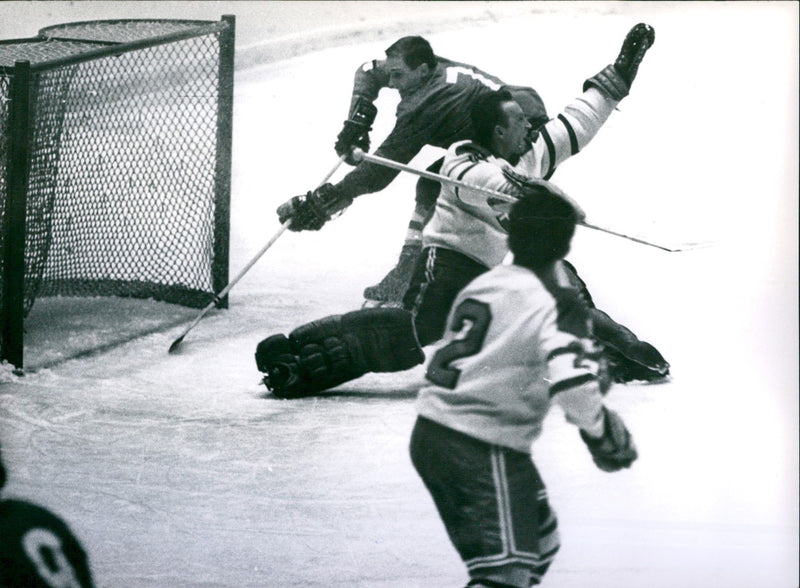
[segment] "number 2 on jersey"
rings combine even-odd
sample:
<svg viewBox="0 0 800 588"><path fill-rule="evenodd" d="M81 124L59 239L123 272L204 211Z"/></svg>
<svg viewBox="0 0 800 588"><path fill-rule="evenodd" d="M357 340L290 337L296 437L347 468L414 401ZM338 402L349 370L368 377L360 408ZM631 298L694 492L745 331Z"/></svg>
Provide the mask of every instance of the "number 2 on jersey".
<svg viewBox="0 0 800 588"><path fill-rule="evenodd" d="M452 389L456 387L461 370L450 365L453 361L477 354L481 349L492 317L489 305L472 299L466 299L455 310L450 330L458 332L459 336L436 352L429 365L426 376L432 383L445 388Z"/></svg>

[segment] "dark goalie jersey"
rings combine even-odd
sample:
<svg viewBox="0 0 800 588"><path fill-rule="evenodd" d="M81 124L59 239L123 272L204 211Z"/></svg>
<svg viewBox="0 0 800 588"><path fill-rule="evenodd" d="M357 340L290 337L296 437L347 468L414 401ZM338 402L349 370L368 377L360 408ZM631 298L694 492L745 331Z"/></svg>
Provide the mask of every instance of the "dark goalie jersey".
<svg viewBox="0 0 800 588"><path fill-rule="evenodd" d="M86 555L78 541L64 522L48 510L25 501L15 500L1 500L0 505L0 588L91 588L93 584Z"/></svg>

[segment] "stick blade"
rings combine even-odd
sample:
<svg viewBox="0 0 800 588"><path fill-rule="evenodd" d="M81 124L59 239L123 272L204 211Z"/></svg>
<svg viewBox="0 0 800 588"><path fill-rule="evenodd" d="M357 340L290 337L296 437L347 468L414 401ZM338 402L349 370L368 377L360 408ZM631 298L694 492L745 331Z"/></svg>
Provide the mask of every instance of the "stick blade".
<svg viewBox="0 0 800 588"><path fill-rule="evenodd" d="M173 341L168 350L168 353L171 354L175 352L178 348L182 342L185 336L186 335L182 335Z"/></svg>
<svg viewBox="0 0 800 588"><path fill-rule="evenodd" d="M714 247L718 245L718 241L698 241L694 242L687 242L670 245L669 252L677 252Z"/></svg>

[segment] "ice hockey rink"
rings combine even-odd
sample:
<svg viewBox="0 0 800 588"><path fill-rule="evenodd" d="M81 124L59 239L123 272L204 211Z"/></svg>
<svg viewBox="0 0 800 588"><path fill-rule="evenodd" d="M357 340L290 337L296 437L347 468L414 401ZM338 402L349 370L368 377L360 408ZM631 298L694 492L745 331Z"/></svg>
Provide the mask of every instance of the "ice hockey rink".
<svg viewBox="0 0 800 588"><path fill-rule="evenodd" d="M628 30L639 21L653 25L657 36L630 93L591 145L559 169L552 180L581 203L594 224L668 245L712 241L713 246L672 253L580 228L569 257L585 278L598 306L657 346L672 364L673 379L668 384L615 386L606 401L626 419L641 456L630 470L609 475L595 468L575 429L554 408L533 451L561 526L562 548L542 585L557 588L798 588L798 7L797 3L545 2L485 3L347 2L0 2L0 39L34 36L40 27L80 20L157 17L217 20L225 13L237 16L231 255L232 278L280 228L274 211L285 199L313 188L337 163L333 145L349 103L354 69L404 34L424 34L439 55L474 64L514 84L532 85L540 92L552 117L581 91L582 81L613 61ZM260 384L252 355L260 339L324 316L358 309L363 288L378 281L396 260L413 206L414 177L402 173L385 192L365 196L317 233L284 233L231 292L229 309L208 313L173 355L166 349L198 312L151 301L104 300L101 312L83 300L38 301L26 324L31 371L20 378L6 365L0 372L0 437L10 478L3 495L30 499L60 514L83 542L98 587L285 587L458 588L468 577L409 458L407 449L422 370L365 377L320 397L290 401L271 398ZM384 90L372 138L374 147L391 128L397 97ZM114 335L140 327L143 334L115 344ZM426 149L412 164L423 168L438 152ZM103 350L66 360L75 349Z"/></svg>

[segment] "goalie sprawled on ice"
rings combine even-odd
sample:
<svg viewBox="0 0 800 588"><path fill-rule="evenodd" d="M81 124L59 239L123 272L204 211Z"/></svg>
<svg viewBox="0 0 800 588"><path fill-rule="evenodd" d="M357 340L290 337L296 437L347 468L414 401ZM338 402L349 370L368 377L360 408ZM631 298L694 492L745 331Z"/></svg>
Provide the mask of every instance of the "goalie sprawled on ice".
<svg viewBox="0 0 800 588"><path fill-rule="evenodd" d="M279 397L298 397L322 391L372 371L401 371L423 361L422 347L437 341L444 333L446 318L456 295L473 279L501 263L509 251L506 225L509 203L488 197L486 190L516 197L530 193L552 193L567 198L560 190L545 180L556 166L582 149L591 140L629 90L643 55L652 43L652 29L646 25L636 25L627 36L616 62L585 81L583 93L556 118L547 122L533 140L530 133L532 127L520 105L508 91L493 91L483 94L471 109L473 140L457 142L449 148L441 167L442 174L475 187L474 191L443 184L432 218L423 231L423 250L403 300L403 309L392 313L368 314L369 309L312 322L294 331L288 339L275 336L263 340L256 351L256 362L268 388ZM595 339L605 348L614 379L619 382L660 379L668 375L669 365L653 346L638 339L633 333L593 306L589 293L571 265L563 263L571 287L579 291L590 312ZM317 230L352 201L333 186L327 185L304 196L297 196L277 209L281 222L291 221L290 230ZM408 350L410 324L418 344ZM364 327L376 320L375 329Z"/></svg>

